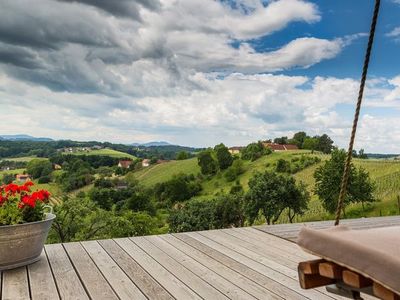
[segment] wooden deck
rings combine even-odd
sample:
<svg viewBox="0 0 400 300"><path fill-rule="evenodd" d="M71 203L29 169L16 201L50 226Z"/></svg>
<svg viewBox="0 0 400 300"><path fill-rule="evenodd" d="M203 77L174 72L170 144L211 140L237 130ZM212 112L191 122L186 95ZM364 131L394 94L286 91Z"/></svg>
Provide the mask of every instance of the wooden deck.
<svg viewBox="0 0 400 300"><path fill-rule="evenodd" d="M262 226L255 228L240 228L188 233L140 237L46 245L40 261L27 267L2 272L0 295L1 299L158 299L316 299L343 299L326 292L323 288L315 290L302 290L297 281L297 262L315 258L305 253L294 243L266 232L268 227ZM383 218L382 222L388 224L393 222Z"/></svg>
<svg viewBox="0 0 400 300"><path fill-rule="evenodd" d="M290 240L295 241L302 226L306 225L312 228L317 229L321 229L328 228L333 226L333 221L320 221L318 222L295 223L293 224L281 224L268 226L268 225L257 226L256 228L263 231L276 236L286 239ZM386 217L375 217L367 218L349 219L341 220L340 224L348 226L353 229L358 230L356 229L376 228L381 227L396 226L400 226L400 216L388 216Z"/></svg>

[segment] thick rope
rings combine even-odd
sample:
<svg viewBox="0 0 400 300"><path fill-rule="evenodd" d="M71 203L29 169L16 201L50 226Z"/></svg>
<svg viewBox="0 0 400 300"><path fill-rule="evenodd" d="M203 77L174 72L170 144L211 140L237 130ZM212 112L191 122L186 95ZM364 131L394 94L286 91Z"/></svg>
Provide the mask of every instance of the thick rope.
<svg viewBox="0 0 400 300"><path fill-rule="evenodd" d="M368 43L364 63L361 79L358 97L357 103L349 145L345 165L343 176L342 178L340 191L336 213L335 226L339 225L339 222L341 217L341 213L343 209L344 200L347 192L347 187L350 170L353 148L357 127L359 116L363 95L367 74L370 58L373 43L378 15L380 6L380 0L376 0L373 15L370 31Z"/></svg>

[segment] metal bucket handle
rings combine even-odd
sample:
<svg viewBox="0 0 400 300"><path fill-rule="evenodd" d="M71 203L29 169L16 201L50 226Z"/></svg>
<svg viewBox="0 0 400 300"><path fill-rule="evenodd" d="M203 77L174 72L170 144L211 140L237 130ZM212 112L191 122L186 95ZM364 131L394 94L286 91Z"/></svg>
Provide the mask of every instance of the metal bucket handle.
<svg viewBox="0 0 400 300"><path fill-rule="evenodd" d="M49 213L52 214L53 214L53 206L49 205L44 205L43 208L45 209L49 209Z"/></svg>

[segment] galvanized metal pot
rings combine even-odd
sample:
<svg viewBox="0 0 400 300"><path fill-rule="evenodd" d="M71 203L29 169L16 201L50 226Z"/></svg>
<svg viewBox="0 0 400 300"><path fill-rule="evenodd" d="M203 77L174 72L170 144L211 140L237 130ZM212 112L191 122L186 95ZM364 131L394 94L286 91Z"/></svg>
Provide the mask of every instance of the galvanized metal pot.
<svg viewBox="0 0 400 300"><path fill-rule="evenodd" d="M5 226L0 226L0 271L3 270L15 268L33 263L39 260L42 250L52 223L56 216L51 213L47 213L45 220L35 222Z"/></svg>

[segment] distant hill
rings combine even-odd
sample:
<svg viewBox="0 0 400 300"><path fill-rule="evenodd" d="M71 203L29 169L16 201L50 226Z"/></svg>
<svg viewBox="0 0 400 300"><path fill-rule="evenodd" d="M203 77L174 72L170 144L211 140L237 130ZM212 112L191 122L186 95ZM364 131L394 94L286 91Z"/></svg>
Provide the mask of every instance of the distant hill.
<svg viewBox="0 0 400 300"><path fill-rule="evenodd" d="M381 159L392 159L400 156L400 154L387 154L371 153L366 153L366 154L368 158Z"/></svg>
<svg viewBox="0 0 400 300"><path fill-rule="evenodd" d="M50 141L54 141L53 139L44 137L34 137L29 135L23 134L19 134L17 135L0 135L0 140L11 141L40 141L45 142Z"/></svg>
<svg viewBox="0 0 400 300"><path fill-rule="evenodd" d="M168 142L164 141L150 141L152 142L142 143L133 143L129 145L136 146L142 146L146 147L159 146L172 146L172 144Z"/></svg>

